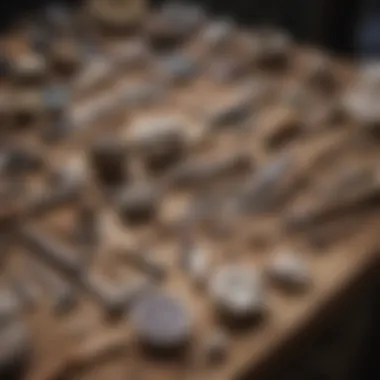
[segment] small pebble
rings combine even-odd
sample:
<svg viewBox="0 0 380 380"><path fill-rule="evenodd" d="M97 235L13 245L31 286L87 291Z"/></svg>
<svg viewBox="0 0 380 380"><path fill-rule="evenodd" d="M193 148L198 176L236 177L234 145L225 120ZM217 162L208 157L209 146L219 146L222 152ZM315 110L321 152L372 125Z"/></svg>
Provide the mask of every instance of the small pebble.
<svg viewBox="0 0 380 380"><path fill-rule="evenodd" d="M88 93L96 89L106 83L112 78L115 73L115 71L112 63L107 60L101 58L97 58L90 61L88 65L78 73L74 83L74 88L81 93Z"/></svg>
<svg viewBox="0 0 380 380"><path fill-rule="evenodd" d="M204 20L204 12L202 8L186 4L176 3L166 3L162 9L147 22L146 29L147 34L152 45L159 48L170 48L179 45L192 35L200 26Z"/></svg>
<svg viewBox="0 0 380 380"><path fill-rule="evenodd" d="M198 66L196 62L192 59L188 57L181 55L172 55L160 59L158 63L158 72L168 81L172 83L179 84L187 83L195 77L198 72Z"/></svg>
<svg viewBox="0 0 380 380"><path fill-rule="evenodd" d="M138 122L133 126L131 141L132 145L131 149L136 149L142 157L145 164L148 169L154 172L165 170L177 163L184 155L187 147L187 138L184 126L184 121L179 118L173 117L160 117L162 118L145 119Z"/></svg>
<svg viewBox="0 0 380 380"><path fill-rule="evenodd" d="M135 185L123 191L118 198L117 202L117 206L122 219L124 221L130 224L139 224L148 222L153 219L157 211L158 195L156 191L153 187L146 185Z"/></svg>
<svg viewBox="0 0 380 380"><path fill-rule="evenodd" d="M206 42L207 46L213 50L219 50L223 48L227 48L235 35L236 29L234 24L232 20L227 19L223 19L217 21L211 22L202 33L202 40Z"/></svg>
<svg viewBox="0 0 380 380"><path fill-rule="evenodd" d="M189 247L183 247L183 251L181 254L181 263L183 268L187 272L191 279L196 285L201 287L207 282L207 278L210 267L210 252L202 247L189 245Z"/></svg>
<svg viewBox="0 0 380 380"><path fill-rule="evenodd" d="M231 101L227 102L218 103L216 107L212 110L208 117L210 125L218 128L227 126L232 125L240 124L244 122L248 119L252 112L252 106L246 97L240 97Z"/></svg>
<svg viewBox="0 0 380 380"><path fill-rule="evenodd" d="M19 57L14 61L12 62L12 66L11 68L14 79L18 82L25 84L40 82L44 79L47 73L48 68L44 57L38 54L28 53L30 54L25 54Z"/></svg>
<svg viewBox="0 0 380 380"><path fill-rule="evenodd" d="M291 251L285 251L277 254L273 259L268 269L268 274L273 281L286 290L304 290L309 285L311 280L308 266L303 258Z"/></svg>
<svg viewBox="0 0 380 380"><path fill-rule="evenodd" d="M191 330L191 318L189 313L186 309L181 300L172 297L165 294L155 293L144 296L137 302L132 311L132 315L139 339L143 344L160 350L161 349L165 350L180 347L186 344L190 338Z"/></svg>
<svg viewBox="0 0 380 380"><path fill-rule="evenodd" d="M263 296L259 277L255 270L246 266L235 264L224 264L216 270L210 280L210 294L220 312L224 315L236 321L241 319L246 320L261 314L263 311Z"/></svg>
<svg viewBox="0 0 380 380"><path fill-rule="evenodd" d="M262 167L259 172L254 174L252 179L248 181L248 182L243 189L240 199L240 204L241 210L249 212L264 212L276 207L278 201L280 201L282 196L286 190L280 186L288 171L291 167L292 161L288 155L280 155Z"/></svg>

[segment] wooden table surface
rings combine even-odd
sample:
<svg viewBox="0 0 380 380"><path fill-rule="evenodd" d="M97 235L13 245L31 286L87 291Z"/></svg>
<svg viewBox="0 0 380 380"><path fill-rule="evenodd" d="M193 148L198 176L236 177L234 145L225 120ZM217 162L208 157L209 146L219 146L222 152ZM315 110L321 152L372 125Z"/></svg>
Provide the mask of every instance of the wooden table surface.
<svg viewBox="0 0 380 380"><path fill-rule="evenodd" d="M160 207L161 223L137 230L127 228L121 224L114 209L106 202L99 202L98 215L101 222L101 245L97 247L94 261L87 270L96 272L113 283L121 283L125 280L144 280L144 276L121 264L115 248L139 245L153 249L169 270L169 278L159 287L165 292L182 296L193 318L194 336L188 354L184 359L164 362L147 358L137 349L135 332L127 314L118 322L110 323L104 319L104 311L87 294L80 292L79 306L69 315L58 317L53 314L47 288L38 300L38 306L23 317L30 327L34 344L33 358L26 380L58 380L67 366L88 361L103 347L114 355L102 355L73 378L83 380L126 379L158 380L165 379L229 380L243 375L253 369L265 368L277 352L291 350L292 342L318 325L315 316L322 315L365 273L379 263L379 240L377 236L380 220L375 211L367 210L346 217L347 228L339 239L321 249L313 247L305 234L288 230L284 224L284 216L291 210L313 206L322 189L326 189L339 171L357 163L375 163L379 156L376 143L363 137L354 122L325 127L322 122L285 148L297 159L294 169L303 169L313 180L307 191L294 199L281 209L269 214L238 219L233 226L231 238L214 240L201 228L196 229L195 234L198 240L213 252L213 270L223 261L237 261L257 269L263 273L273 252L283 248L289 248L302 252L311 268L312 286L305 294L294 296L286 295L265 282L265 302L267 311L261 323L239 331L226 330L230 341L226 360L214 365L205 364L200 347L206 333L220 325L209 295L197 289L178 267L179 236L169 228L178 222L176 212L191 206L191 198L187 192L168 191ZM183 88L169 88L160 101L148 107L129 110L119 108L104 117L92 121L92 130L83 128L74 139L57 146L42 146L34 130L17 132L10 139L37 145L49 159L47 166L55 167L75 157L86 160L84 147L99 132L112 130L120 136L121 141L128 141L133 124L141 118L175 114L183 116L196 157L204 160L224 154L245 151L259 169L279 154L262 147L266 134L265 122L284 108L281 102L275 101L264 107L247 122L248 128L222 131L210 136L202 111L212 103L219 103L250 85L248 80L237 84L215 84L205 73ZM64 241L75 221L76 204L26 222ZM4 279L11 273L21 276L27 284L34 285L32 270L34 259L19 241L14 241L9 249ZM273 95L297 83L304 60L310 53L310 49L297 47L292 56L295 65L289 74L268 77L268 87ZM141 70L125 73L109 86L105 86L98 94L112 97L116 85L129 84L133 81L145 82L158 79L152 73ZM351 146L340 161L333 156L322 165L313 165L314 160L323 149L345 140L349 142L343 148ZM16 55L23 49L19 36L15 33L2 42ZM343 85L352 74L352 68L337 62L335 68ZM205 59L200 40L195 40L187 49L199 59ZM94 100L94 93L90 96L76 99L71 103L71 111ZM260 72L251 77L256 81L268 76ZM137 171L135 181L145 179L145 173ZM105 51L112 52L112 43L105 42ZM87 188L97 194L98 190L93 184ZM78 255L85 254L78 249Z"/></svg>

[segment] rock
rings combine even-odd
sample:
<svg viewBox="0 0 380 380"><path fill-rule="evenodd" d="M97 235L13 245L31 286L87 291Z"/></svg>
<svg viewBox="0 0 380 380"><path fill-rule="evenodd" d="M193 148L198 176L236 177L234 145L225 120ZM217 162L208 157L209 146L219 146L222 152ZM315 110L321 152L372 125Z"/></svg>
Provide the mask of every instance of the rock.
<svg viewBox="0 0 380 380"><path fill-rule="evenodd" d="M119 195L117 202L117 207L123 221L130 224L136 224L147 223L153 219L157 211L158 195L156 191L153 187L143 184L141 185L135 185L130 188L128 188Z"/></svg>
<svg viewBox="0 0 380 380"><path fill-rule="evenodd" d="M101 87L105 84L112 80L113 76L114 78L115 70L114 65L109 61L102 58L97 58L92 60L88 65L79 72L77 77L75 78L74 87L79 93L84 94L90 93L95 90Z"/></svg>
<svg viewBox="0 0 380 380"><path fill-rule="evenodd" d="M183 304L180 300L162 293L145 295L137 302L132 311L132 315L138 336L142 344L158 350L164 350L182 347L188 342L191 332L191 318L189 313Z"/></svg>
<svg viewBox="0 0 380 380"><path fill-rule="evenodd" d="M202 33L202 39L206 44L212 51L224 49L228 47L230 43L234 38L236 34L236 28L232 20L228 19L223 19L215 21L208 24L205 29Z"/></svg>
<svg viewBox="0 0 380 380"><path fill-rule="evenodd" d="M165 170L177 163L184 155L187 147L187 138L184 126L185 122L179 118L172 116L167 117L151 118L140 120L133 125L132 133L130 138L131 148L137 151L141 156L148 170L155 172Z"/></svg>
<svg viewBox="0 0 380 380"><path fill-rule="evenodd" d="M178 84L182 84L187 83L195 77L199 70L197 63L192 59L183 55L177 55L173 55L162 58L158 61L158 73L163 76L164 79L170 83Z"/></svg>
<svg viewBox="0 0 380 380"><path fill-rule="evenodd" d="M210 252L202 247L190 245L189 247L183 247L181 254L181 265L190 277L196 286L202 287L206 283L210 267Z"/></svg>
<svg viewBox="0 0 380 380"><path fill-rule="evenodd" d="M28 54L24 54L19 57L14 61L13 60L11 68L12 72L12 75L15 81L24 84L38 83L45 79L48 69L46 61L44 57L38 54L30 53Z"/></svg>
<svg viewBox="0 0 380 380"><path fill-rule="evenodd" d="M240 124L244 122L248 119L252 112L252 106L246 97L238 97L229 101L218 103L210 113L208 117L209 122L212 127L218 128L233 125Z"/></svg>
<svg viewBox="0 0 380 380"><path fill-rule="evenodd" d="M226 317L235 321L240 320L247 320L259 315L263 312L263 298L259 275L251 268L237 264L224 264L217 269L210 280L210 294L220 313Z"/></svg>
<svg viewBox="0 0 380 380"><path fill-rule="evenodd" d="M205 16L203 9L192 5L177 3L172 2L167 4L156 14L151 18L147 20L146 29L146 33L152 45L158 48L170 48L178 45L182 43L198 30L204 21Z"/></svg>
<svg viewBox="0 0 380 380"><path fill-rule="evenodd" d="M309 269L305 260L299 255L291 251L280 251L273 259L268 268L268 275L274 283L286 290L291 290L296 291L305 290L311 281L310 276Z"/></svg>

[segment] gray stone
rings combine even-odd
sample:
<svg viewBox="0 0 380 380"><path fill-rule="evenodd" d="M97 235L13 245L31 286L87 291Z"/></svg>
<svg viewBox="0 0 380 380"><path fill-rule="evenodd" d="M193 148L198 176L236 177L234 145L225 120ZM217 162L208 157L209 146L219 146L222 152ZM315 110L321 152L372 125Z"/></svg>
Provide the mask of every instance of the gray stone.
<svg viewBox="0 0 380 380"><path fill-rule="evenodd" d="M304 290L310 283L311 279L309 269L305 260L305 259L291 251L284 251L278 253L272 260L268 268L268 274L273 281L283 288L289 290Z"/></svg>
<svg viewBox="0 0 380 380"><path fill-rule="evenodd" d="M218 309L224 314L235 319L244 319L256 316L262 313L264 307L262 290L258 273L253 269L243 265L235 264L225 264L218 268L211 278L210 283L210 293Z"/></svg>
<svg viewBox="0 0 380 380"><path fill-rule="evenodd" d="M133 320L139 337L142 343L152 347L166 349L181 346L186 343L190 336L191 330L191 320L190 315L181 301L165 294L155 293L144 296L135 306L132 311Z"/></svg>

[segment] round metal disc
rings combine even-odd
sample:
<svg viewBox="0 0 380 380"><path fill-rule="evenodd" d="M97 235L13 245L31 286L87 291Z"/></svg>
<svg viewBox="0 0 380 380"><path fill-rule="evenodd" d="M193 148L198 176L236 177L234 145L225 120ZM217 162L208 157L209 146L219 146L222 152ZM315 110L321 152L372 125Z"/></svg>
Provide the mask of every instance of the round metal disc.
<svg viewBox="0 0 380 380"><path fill-rule="evenodd" d="M191 323L190 316L181 301L164 294L152 294L146 296L141 300L137 302L133 311L133 315L134 321L139 337L143 343L153 347L166 349L183 345L187 340L189 336Z"/></svg>

